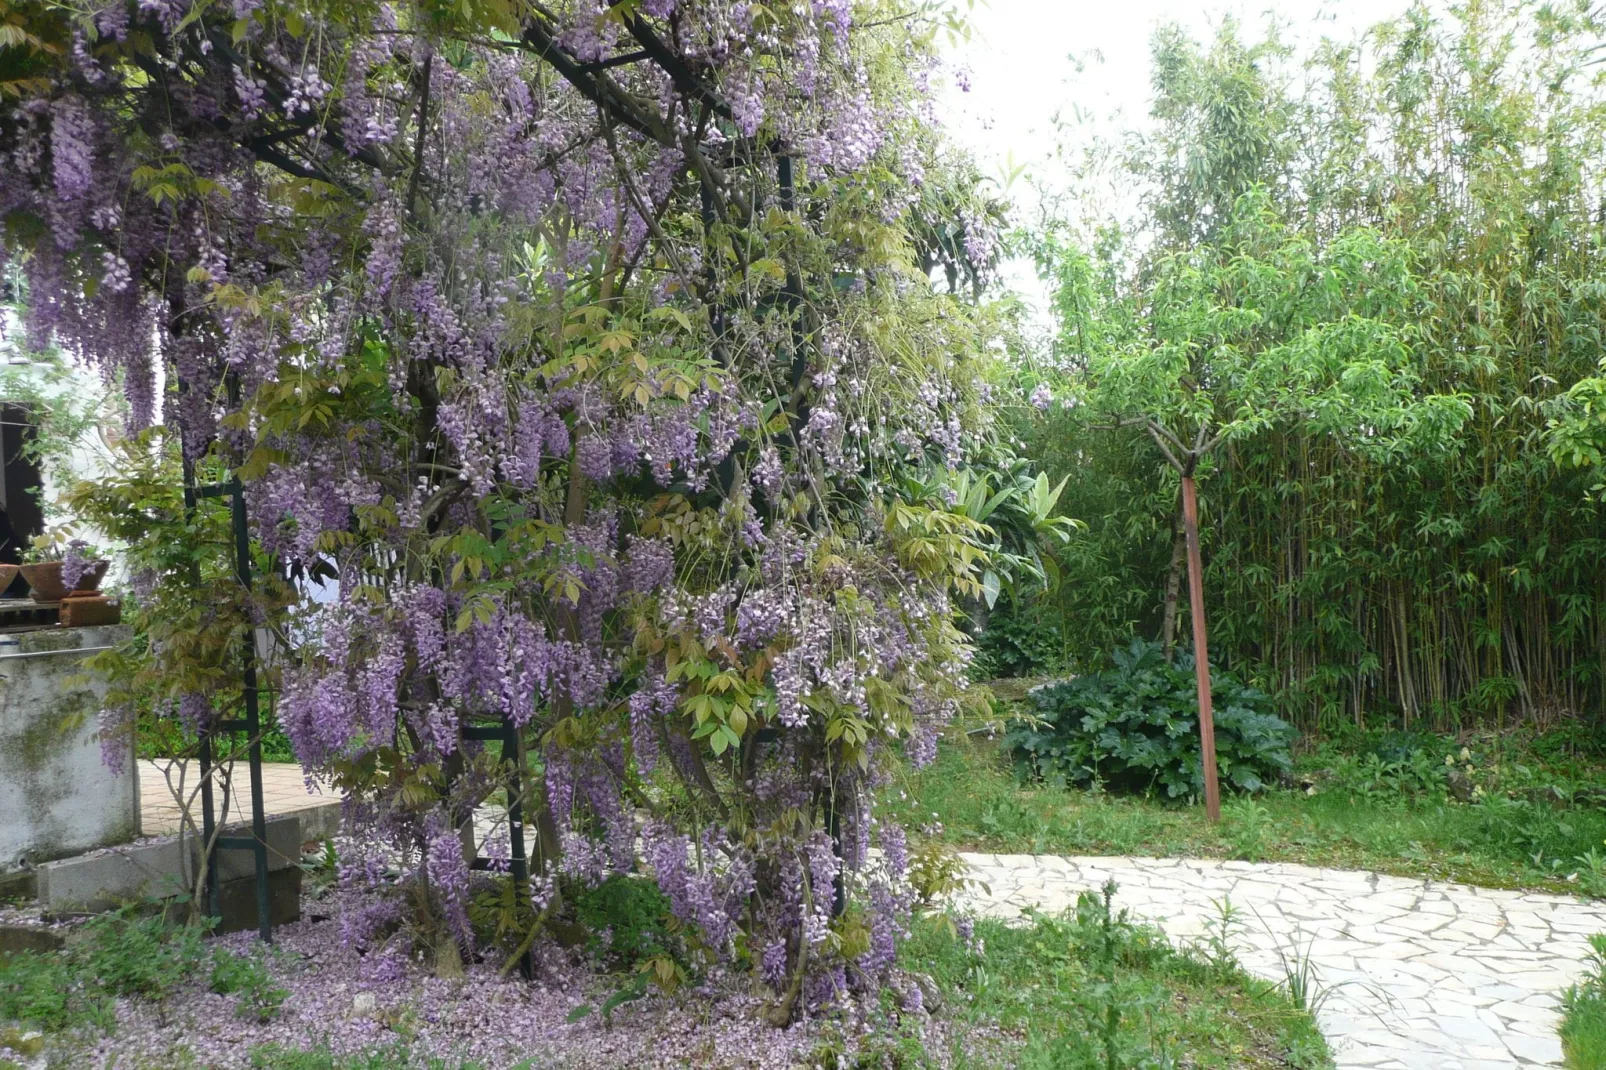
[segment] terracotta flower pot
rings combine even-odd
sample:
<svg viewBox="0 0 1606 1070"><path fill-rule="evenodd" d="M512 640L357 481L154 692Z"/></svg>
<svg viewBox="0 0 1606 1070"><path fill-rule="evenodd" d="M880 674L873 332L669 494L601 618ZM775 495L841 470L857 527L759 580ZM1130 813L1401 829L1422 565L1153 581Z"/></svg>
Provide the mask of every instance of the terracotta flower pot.
<svg viewBox="0 0 1606 1070"><path fill-rule="evenodd" d="M0 593L3 593L11 584L18 573L20 566L15 564L5 563L0 563Z"/></svg>
<svg viewBox="0 0 1606 1070"><path fill-rule="evenodd" d="M52 561L21 565L21 573L30 586L30 594L35 602L58 602L77 593L92 593L97 589L109 566L108 561L99 561L89 567L71 592L67 589L61 578L62 561Z"/></svg>

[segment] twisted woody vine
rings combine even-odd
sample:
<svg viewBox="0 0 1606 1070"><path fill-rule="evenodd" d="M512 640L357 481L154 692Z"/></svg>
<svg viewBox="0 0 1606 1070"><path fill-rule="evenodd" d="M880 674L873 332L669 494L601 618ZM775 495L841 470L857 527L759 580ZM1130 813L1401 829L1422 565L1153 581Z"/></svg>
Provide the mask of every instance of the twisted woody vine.
<svg viewBox="0 0 1606 1070"><path fill-rule="evenodd" d="M241 628L265 625L292 639L276 711L307 773L334 779L375 860L347 859L347 880L379 880L380 856L404 858L420 906L422 953L444 973L498 942L504 957L556 924L565 889L634 871L654 878L702 959L751 967L773 991L776 1023L887 975L918 895L906 831L875 813L891 759L930 760L938 728L969 701L956 599L977 596L986 530L915 488L920 474L956 467L986 438L974 359L983 314L929 285L906 220L942 162L928 112L943 12L926 6L829 0L765 6L727 0L423 0L113 0L30 10L0 104L0 201L7 272L20 282L28 344L69 350L124 392L129 454L231 472L243 480L265 594L205 608L224 622L183 650L152 642L114 690L105 730L119 731L143 702L199 730L232 700L225 662ZM474 853L506 857L506 826L477 837L471 815L510 802L499 790L509 761L524 762L536 873L494 938L470 924ZM123 510L142 604L183 597L195 574L138 547L140 516ZM520 755L464 739L465 725L515 724ZM993 235L975 219L961 242L973 269L992 255ZM314 602L303 592L318 576L334 595ZM207 671L182 671L182 657L214 658Z"/></svg>

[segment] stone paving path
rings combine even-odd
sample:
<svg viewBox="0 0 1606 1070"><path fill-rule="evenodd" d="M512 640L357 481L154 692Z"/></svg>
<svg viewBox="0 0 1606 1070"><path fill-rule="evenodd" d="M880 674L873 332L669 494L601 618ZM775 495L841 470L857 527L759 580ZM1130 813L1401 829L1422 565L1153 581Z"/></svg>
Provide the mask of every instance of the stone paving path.
<svg viewBox="0 0 1606 1070"><path fill-rule="evenodd" d="M1560 1065L1559 997L1584 971L1590 933L1606 932L1606 903L1297 865L1201 860L967 854L964 859L988 889L969 892L963 903L986 915L1011 919L1030 906L1052 913L1074 905L1079 892L1116 880L1116 905L1159 925L1175 943L1203 939L1224 897L1239 911L1239 929L1230 943L1244 967L1256 976L1281 983L1285 975L1280 956L1306 951L1328 996L1317 1017L1341 1067L1380 1070L1484 1070Z"/></svg>

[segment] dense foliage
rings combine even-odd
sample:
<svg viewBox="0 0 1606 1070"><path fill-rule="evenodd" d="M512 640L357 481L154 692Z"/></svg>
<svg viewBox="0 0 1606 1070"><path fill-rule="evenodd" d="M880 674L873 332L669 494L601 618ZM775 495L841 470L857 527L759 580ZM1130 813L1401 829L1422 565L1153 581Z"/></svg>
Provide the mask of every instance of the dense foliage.
<svg viewBox="0 0 1606 1070"><path fill-rule="evenodd" d="M968 643L952 621L952 596L981 597L990 531L950 506L931 470L958 468L985 431L974 358L983 314L926 284L933 206L946 205L944 257L978 280L993 256L985 206L970 216L959 179L922 194L943 162L928 131L936 10L842 0L769 8L724 0L458 4L280 0L118 2L9 8L0 115L0 214L33 345L54 342L123 386L132 433L163 420L170 432L136 440L146 459L80 502L122 520L125 541L170 542L179 526L210 523L149 481L175 467L244 480L258 568L274 582L221 596L182 548L136 547L136 587L184 608L172 634L128 655L122 697L170 706L194 728L236 702L238 639L265 624L286 653L277 712L304 766L337 782L377 857L349 863L348 880L377 879L397 855L415 875L421 953L449 973L480 938L471 928L470 854L507 858L508 824L476 843L470 816L521 766L535 785L521 800L536 834L538 874L492 930L503 951L535 938L562 909L564 888L636 868L637 839L697 961L750 964L775 990L774 1021L884 974L912 902L903 829L872 817L871 798L899 745L919 764L967 693ZM465 727L507 721L519 730L514 754L464 738Z"/></svg>
<svg viewBox="0 0 1606 1070"><path fill-rule="evenodd" d="M1593 391L1606 325L1606 236L1600 211L1606 123L1598 51L1603 26L1585 7L1488 1L1438 16L1421 7L1353 44L1328 43L1300 70L1274 40L1250 47L1230 22L1207 48L1169 30L1155 39L1154 130L1082 170L1087 189L1112 181L1145 191L1134 219L1063 214L1046 221L1039 249L1056 290L1058 367L1035 372L1064 401L1026 429L1029 453L1071 478L1065 498L1091 529L1066 549L1058 621L1070 659L1089 664L1132 634L1161 635L1177 574L1176 480L1164 452L1179 445L1142 425L1120 427L1090 404L1111 384L1106 368L1129 368L1140 386L1171 385L1174 409L1203 414L1186 428L1229 427L1200 473L1212 653L1284 700L1286 710L1311 726L1378 718L1437 727L1592 715L1606 699L1606 577L1592 448L1600 413ZM1327 402L1349 373L1312 380L1273 347L1295 343L1308 359L1311 344L1349 346L1392 379L1384 420L1331 420ZM1277 239L1270 259L1240 252L1247 205ZM1209 303L1178 321L1177 279L1209 281ZM1238 369L1278 386L1260 400L1223 409L1221 399L1256 385ZM1189 341L1195 365L1178 369L1176 337Z"/></svg>
<svg viewBox="0 0 1606 1070"><path fill-rule="evenodd" d="M1022 773L1062 786L1070 783L1144 792L1163 790L1167 798L1198 797L1204 788L1192 654L1180 653L1168 661L1159 644L1137 640L1113 656L1114 668L1035 688L1028 694L1024 714L1013 723L1004 739ZM1246 792L1258 791L1291 769L1292 726L1272 713L1269 696L1214 668L1211 681L1215 716L1218 769L1223 783Z"/></svg>

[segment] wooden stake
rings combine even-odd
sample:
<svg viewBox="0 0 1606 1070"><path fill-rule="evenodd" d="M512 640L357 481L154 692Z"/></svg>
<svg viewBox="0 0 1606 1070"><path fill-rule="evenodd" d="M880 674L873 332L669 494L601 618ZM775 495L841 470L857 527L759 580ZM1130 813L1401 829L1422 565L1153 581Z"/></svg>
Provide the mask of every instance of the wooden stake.
<svg viewBox="0 0 1606 1070"><path fill-rule="evenodd" d="M1202 563L1198 533L1198 511L1195 482L1192 475L1184 475L1181 482L1188 567L1201 742L1201 754L1205 787L1205 801L1208 818L1213 823L1220 822L1220 792L1218 778L1203 590Z"/></svg>

